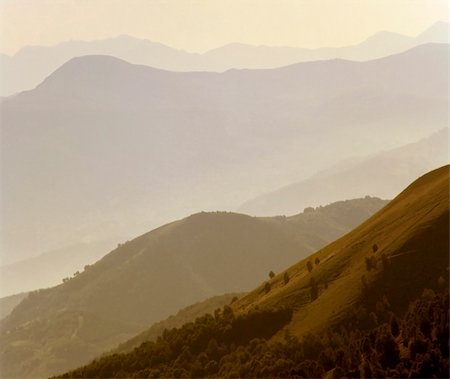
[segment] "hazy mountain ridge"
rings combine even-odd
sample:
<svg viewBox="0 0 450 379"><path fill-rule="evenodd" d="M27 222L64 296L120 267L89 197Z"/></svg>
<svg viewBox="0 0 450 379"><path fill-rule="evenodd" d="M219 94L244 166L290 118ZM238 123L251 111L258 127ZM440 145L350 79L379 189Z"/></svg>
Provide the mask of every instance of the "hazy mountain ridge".
<svg viewBox="0 0 450 379"><path fill-rule="evenodd" d="M200 210L233 209L259 193L313 173L353 154L370 153L416 139L447 125L447 67L448 45L431 44L421 46L398 55L362 63L338 60L302 63L274 70L234 70L223 73L175 73L134 65L109 57L86 57L74 59L63 66L34 90L2 101L2 137L5 142L2 154L3 195L5 225L2 251L8 251L9 257L24 258L31 249L43 251L73 244L89 236L91 240L138 234L169 221ZM39 202L33 201L28 190L31 186ZM285 162L300 162L287 166ZM31 237L24 241L23 233Z"/></svg>
<svg viewBox="0 0 450 379"><path fill-rule="evenodd" d="M69 41L53 46L30 46L22 49L12 56L0 55L3 82L1 95L8 95L33 88L60 65L73 58L79 56L98 54L115 56L131 63L140 64L173 71L223 71L234 68L273 68L298 62L338 58L354 60L369 60L403 51L423 43L437 42L442 43L448 43L448 24L440 21L415 37L410 37L388 32L380 32L357 45L339 48L304 49L300 48L257 46L233 43L199 54L172 48L159 43L123 35L115 38L90 42L82 41ZM33 62L32 68L28 63Z"/></svg>
<svg viewBox="0 0 450 379"><path fill-rule="evenodd" d="M30 291L44 288L60 284L63 278L72 276L76 271L82 271L85 265L93 263L99 259L110 249L115 245L110 241L96 241L88 243L83 243L49 252L21 261L12 264L0 266L0 295L6 296L25 291Z"/></svg>
<svg viewBox="0 0 450 379"><path fill-rule="evenodd" d="M16 294L0 298L0 320L4 319L5 317L9 315L12 311L22 300L28 296L28 293L18 293L20 294Z"/></svg>
<svg viewBox="0 0 450 379"><path fill-rule="evenodd" d="M0 323L2 346L0 353L2 375L9 377L47 376L76 366L132 337L156 321L166 317L181 308L215 294L244 290L253 287L267 276L270 270L277 271L327 243L364 220L387 202L369 197L330 205L289 218L268 218L260 219L232 213L200 213L164 226L123 244L75 277L56 287L34 292L17 306L9 316ZM341 224L338 214L343 215ZM160 290L164 282L164 291Z"/></svg>
<svg viewBox="0 0 450 379"><path fill-rule="evenodd" d="M69 0L0 0L0 51L0 76L0 379L110 379L243 378L253 379L450 378L450 0L410 0L279 1Z"/></svg>
<svg viewBox="0 0 450 379"><path fill-rule="evenodd" d="M366 193L370 193L380 197L389 197L393 193L398 192L415 178L424 174L433 168L449 163L448 151L449 129L445 128L420 141L387 151L383 151L368 157L356 157L348 161L325 170L303 181L291 184L273 192L248 201L239 208L240 212L260 216L264 215L293 214L298 209L304 206L330 202L340 198L350 198L360 196Z"/></svg>
<svg viewBox="0 0 450 379"><path fill-rule="evenodd" d="M169 377L177 376L246 377L337 377L363 374L369 377L384 377L397 374L419 376L444 375L448 369L448 294L449 166L444 166L419 178L380 211L351 232L276 276L213 316L206 316L176 330L166 331L157 343L148 342L129 353L106 356L61 377L139 377L146 376ZM432 363L415 349L415 344L419 344L432 358ZM442 292L438 297L432 289Z"/></svg>

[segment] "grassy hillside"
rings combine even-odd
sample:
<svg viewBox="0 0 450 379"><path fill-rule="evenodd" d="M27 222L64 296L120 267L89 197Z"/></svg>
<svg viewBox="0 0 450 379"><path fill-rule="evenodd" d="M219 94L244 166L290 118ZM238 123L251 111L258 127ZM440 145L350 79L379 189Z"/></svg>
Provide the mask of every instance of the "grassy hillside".
<svg viewBox="0 0 450 379"><path fill-rule="evenodd" d="M448 288L449 248L449 165L422 176L379 212L351 232L280 274L213 316L206 316L179 329L164 332L162 338L155 343L145 343L131 353L105 357L64 377L178 377L225 376L229 377L274 376L315 377L328 375L332 377L363 375L371 377L403 375L421 377L448 373L448 292L436 296L433 290L441 292Z"/></svg>
<svg viewBox="0 0 450 379"><path fill-rule="evenodd" d="M384 296L388 297L394 311L403 312L410 301L421 293L425 287L436 287L439 276L448 279L449 217L449 166L445 166L423 176L407 188L384 208L350 233L289 268L286 272L290 279L289 284L284 284L282 272L270 282L271 288L270 293L265 293L262 286L253 291L234 305L237 312L245 312L255 307L288 307L295 310L292 321L286 330L299 336L325 328L350 316L356 307L365 304L372 306ZM311 300L311 279L314 279L318 289L317 299ZM311 262L313 267L310 273L307 268L307 262ZM377 267L367 270L368 260L374 263L368 264ZM373 250L375 244L378 248L374 254ZM314 263L319 258L319 265Z"/></svg>
<svg viewBox="0 0 450 379"><path fill-rule="evenodd" d="M31 293L0 325L2 343L0 349L1 372L8 377L34 377L51 375L75 367L129 339L155 322L165 318L184 307L214 295L251 289L267 277L270 270L277 272L348 231L386 204L382 199L367 198L341 202L305 212L295 217L258 218L232 213L200 213L164 226L123 244L96 263L59 286Z"/></svg>
<svg viewBox="0 0 450 379"><path fill-rule="evenodd" d="M86 366L60 376L60 378L215 378L219 377L232 378L406 378L448 378L449 366L449 295L447 288L438 292L428 289L411 303L407 312L401 319L385 308L371 314L372 325L370 330L350 328L341 325L339 329L330 329L319 335L310 334L301 340L294 336L287 334L282 342L274 342L269 339L273 333L288 322L291 315L288 310L273 310L255 311L245 315L237 315L228 307L224 307L223 311L201 317L179 329L166 330L158 341L144 343L138 348L127 354L114 354L95 361Z"/></svg>

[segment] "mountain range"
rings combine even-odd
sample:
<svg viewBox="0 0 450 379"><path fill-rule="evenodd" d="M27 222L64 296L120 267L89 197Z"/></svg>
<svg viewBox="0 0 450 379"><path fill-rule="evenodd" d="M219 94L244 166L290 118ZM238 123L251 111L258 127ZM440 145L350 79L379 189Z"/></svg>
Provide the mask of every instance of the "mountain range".
<svg viewBox="0 0 450 379"><path fill-rule="evenodd" d="M64 378L115 377L131 378L146 377L342 377L383 377L399 374L403 377L415 376L424 377L435 375L445 377L448 367L448 296L449 166L444 166L419 178L376 214L346 235L268 280L243 297L211 315L207 315L178 329L166 330L156 342L148 341L131 351L98 358L88 365L60 376Z"/></svg>
<svg viewBox="0 0 450 379"><path fill-rule="evenodd" d="M0 297L8 296L22 292L45 288L59 284L64 278L72 276L75 272L83 270L84 266L95 262L105 255L105 252L112 250L116 245L110 241L94 241L92 242L82 243L72 246L52 251L7 265L0 266Z"/></svg>
<svg viewBox="0 0 450 379"><path fill-rule="evenodd" d="M125 35L99 41L67 41L55 46L27 46L12 56L0 54L1 213L0 264L0 378L124 378L277 377L290 378L447 377L449 365L449 185L449 23L438 22L415 37L381 31L356 46L310 49L229 44L203 53L193 53Z"/></svg>
<svg viewBox="0 0 450 379"><path fill-rule="evenodd" d="M2 82L0 96L6 96L34 88L61 65L73 58L86 55L110 55L130 62L173 71L223 71L234 68L246 68L250 69L279 67L299 62L339 58L360 61L373 59L401 52L423 43L448 43L448 23L438 22L415 37L411 37L389 32L379 32L358 45L339 48L326 48L312 49L281 47L255 46L233 43L202 53L191 53L150 41L123 35L115 38L95 41L69 41L53 46L32 46L24 47L12 56L0 55L0 62Z"/></svg>
<svg viewBox="0 0 450 379"><path fill-rule="evenodd" d="M91 364L60 376L66 378L109 377L181 377L358 377L362 372L364 377L384 377L399 374L403 376L430 377L434 375L445 377L448 367L448 296L449 166L444 166L425 175L410 185L392 201L368 220L346 235L275 276L243 297L211 315L207 315L178 329L166 330L157 342L145 342L128 353L110 355L94 360Z"/></svg>
<svg viewBox="0 0 450 379"><path fill-rule="evenodd" d="M391 197L393 193L397 193L414 179L426 173L433 167L439 167L448 163L449 128L445 128L419 141L397 148L380 152L367 157L355 157L320 172L305 180L289 185L267 194L248 201L239 208L240 212L256 216L285 215L295 214L297 210L307 206L315 206L332 202L342 198L352 198L362 196L369 193L382 198Z"/></svg>
<svg viewBox="0 0 450 379"><path fill-rule="evenodd" d="M88 56L73 59L59 68L35 89L2 100L2 210L3 222L1 255L3 265L85 241L114 239L118 242L170 221L202 210L235 209L242 203L286 183L298 181L353 155L368 154L413 142L447 126L448 84L447 68L448 44L426 44L396 55L366 62L335 60L308 62L270 70L231 70L224 73L199 72L177 73L131 64L108 56Z"/></svg>
<svg viewBox="0 0 450 379"><path fill-rule="evenodd" d="M0 322L0 357L2 377L47 377L78 366L126 341L152 324L165 318L182 308L211 296L251 289L267 277L270 271L277 272L347 232L385 205L387 201L369 197L339 202L307 211L294 217L257 218L239 214L221 212L196 214L161 227L123 244L92 265L57 286L32 292L14 308L10 314Z"/></svg>

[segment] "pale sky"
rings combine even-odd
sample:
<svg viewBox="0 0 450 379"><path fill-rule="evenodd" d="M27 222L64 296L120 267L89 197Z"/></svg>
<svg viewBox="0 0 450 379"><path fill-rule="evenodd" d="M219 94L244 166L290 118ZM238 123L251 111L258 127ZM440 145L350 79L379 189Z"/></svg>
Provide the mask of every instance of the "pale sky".
<svg viewBox="0 0 450 379"><path fill-rule="evenodd" d="M72 39L81 40L102 39L124 34L147 39L181 49L200 52L232 42L238 42L256 45L286 46L315 48L320 47L337 47L358 43L379 31L386 30L409 35L416 35L436 21L449 21L449 0L0 0L0 51L11 55L26 45L52 45Z"/></svg>

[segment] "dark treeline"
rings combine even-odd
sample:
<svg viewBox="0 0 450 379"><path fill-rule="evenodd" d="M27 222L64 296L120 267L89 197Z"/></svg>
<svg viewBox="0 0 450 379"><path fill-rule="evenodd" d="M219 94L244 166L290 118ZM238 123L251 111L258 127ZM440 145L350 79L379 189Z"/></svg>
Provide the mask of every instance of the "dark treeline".
<svg viewBox="0 0 450 379"><path fill-rule="evenodd" d="M422 296L411 303L408 310L401 320L389 310L389 301L385 298L370 314L360 309L361 328L356 328L354 322L326 332L319 336L309 334L300 340L286 332L281 342L266 342L270 337L288 323L292 315L289 310L257 310L245 316L236 316L228 306L213 315L206 315L178 329L166 330L156 342L146 342L129 354L117 354L99 359L86 366L65 374L63 378L155 378L164 377L179 378L230 377L264 378L271 377L296 378L345 377L354 378L397 377L414 378L449 377L449 292L437 293L426 289Z"/></svg>

